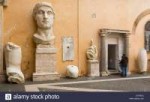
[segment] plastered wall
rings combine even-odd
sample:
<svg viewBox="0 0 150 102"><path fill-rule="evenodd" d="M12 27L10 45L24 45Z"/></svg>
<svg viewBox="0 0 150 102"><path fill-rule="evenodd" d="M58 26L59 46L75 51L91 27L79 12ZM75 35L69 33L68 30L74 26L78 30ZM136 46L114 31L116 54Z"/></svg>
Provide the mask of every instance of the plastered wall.
<svg viewBox="0 0 150 102"><path fill-rule="evenodd" d="M144 47L144 28L145 24L149 19L150 21L150 17L148 17L148 13L139 20L137 26L135 27L135 31L133 31L134 26L137 21L136 20L144 11L150 8L150 1L148 0L140 1L142 0L81 0L79 3L79 50L80 60L83 62L79 62L80 64L81 72L83 72L83 74L86 74L87 68L87 63L85 59L86 57L84 53L89 45L90 39L92 38L94 39L94 43L98 46L99 51L101 50L100 46L100 42L99 29L105 28L112 29L129 30L131 33L129 39L129 71L132 72L136 72L138 71L137 60L138 53L140 49ZM150 58L150 54L148 52L148 58ZM100 57L100 51L99 53L99 59Z"/></svg>
<svg viewBox="0 0 150 102"><path fill-rule="evenodd" d="M55 45L57 49L57 70L62 76L66 76L66 69L65 69L67 65L71 64L75 65L79 67L79 72L80 76L87 75L87 63L85 51L89 47L90 41L93 37L94 41L94 44L98 47L99 55L98 59L100 59L100 42L99 29L105 28L112 29L129 30L131 33L129 40L130 45L129 48L129 70L133 72L138 70L137 62L137 58L138 52L140 48L144 47L144 25L150 18L149 14L141 18L136 25L134 33L133 32L134 23L140 14L144 11L150 8L150 1L146 0L142 1L143 0L8 0L8 7L4 7L4 25L3 30L4 34L3 35L4 41L3 45L10 41L15 43L22 47L22 70L24 74L26 79L31 79L33 73L35 69L35 45L32 38L33 35L36 30L36 26L32 16L32 10L35 4L40 1L51 2L56 13L54 24L54 35L56 36L56 40ZM62 55L62 37L71 35L74 39L74 50L75 56L73 61L63 61ZM148 52L148 58L150 58L150 54Z"/></svg>
<svg viewBox="0 0 150 102"><path fill-rule="evenodd" d="M32 38L33 35L36 30L36 26L34 20L33 22L32 12L33 8L36 3L41 1L50 2L53 6L54 9L56 13L56 15L54 23L54 34L56 37L55 46L57 49L57 70L63 77L66 73L65 67L70 64L77 65L78 67L78 46L77 19L77 0L14 0L16 1L10 0L8 3L8 7L4 9L4 46L9 41L13 42L18 45L21 46L22 50L22 70L24 74L26 79L31 78L32 74L35 69L35 45ZM74 49L75 56L73 61L67 61L63 62L62 57L62 37L64 36L72 36L74 39L74 43L75 51Z"/></svg>

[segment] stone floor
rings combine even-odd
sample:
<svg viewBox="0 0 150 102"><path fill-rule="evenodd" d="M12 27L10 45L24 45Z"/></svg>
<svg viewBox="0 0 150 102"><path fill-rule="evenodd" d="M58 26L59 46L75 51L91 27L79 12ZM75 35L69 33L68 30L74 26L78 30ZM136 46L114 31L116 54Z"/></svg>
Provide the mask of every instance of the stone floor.
<svg viewBox="0 0 150 102"><path fill-rule="evenodd" d="M120 75L113 75L106 77L80 77L76 79L62 78L60 79L62 80L52 81L38 82L26 81L26 83L24 84L19 84L21 85L10 83L1 83L0 86L0 91L3 92L9 91L10 92L140 92L146 92L150 91L150 74L134 74L127 77L120 77Z"/></svg>
<svg viewBox="0 0 150 102"><path fill-rule="evenodd" d="M122 92L123 91L132 92L136 92L141 91L139 92L143 91L141 92L149 91L150 93L150 77L148 78L149 77L145 78L147 77L139 79L138 78L136 79L127 79L121 80L123 79L117 80L104 80L100 81L102 80L96 82L84 83L73 84L57 85L57 86L76 88L81 88L94 89L101 90L99 89L104 90L110 90Z"/></svg>

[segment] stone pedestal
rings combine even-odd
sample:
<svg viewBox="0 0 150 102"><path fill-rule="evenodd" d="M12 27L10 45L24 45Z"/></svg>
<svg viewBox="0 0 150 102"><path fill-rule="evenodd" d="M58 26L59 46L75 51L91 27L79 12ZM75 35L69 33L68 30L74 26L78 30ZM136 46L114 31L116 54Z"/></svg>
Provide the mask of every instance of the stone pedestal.
<svg viewBox="0 0 150 102"><path fill-rule="evenodd" d="M33 81L45 81L52 80L56 80L60 79L60 73L59 75L56 71L56 48L52 47L54 48L48 47L39 47L37 48L36 49L36 66L35 73L33 73Z"/></svg>
<svg viewBox="0 0 150 102"><path fill-rule="evenodd" d="M109 76L110 73L106 70L107 71L102 71L101 74L102 77L107 76Z"/></svg>
<svg viewBox="0 0 150 102"><path fill-rule="evenodd" d="M99 64L98 60L88 60L88 76L92 77L96 76L100 76L100 73L99 70L100 72L99 68Z"/></svg>

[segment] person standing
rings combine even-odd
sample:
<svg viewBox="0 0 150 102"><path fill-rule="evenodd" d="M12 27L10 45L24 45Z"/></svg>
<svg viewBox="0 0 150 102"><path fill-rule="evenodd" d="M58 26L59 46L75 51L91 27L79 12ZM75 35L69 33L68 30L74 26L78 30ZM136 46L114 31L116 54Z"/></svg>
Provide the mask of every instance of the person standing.
<svg viewBox="0 0 150 102"><path fill-rule="evenodd" d="M127 70L128 62L128 58L124 53L120 62L121 69L122 71L121 72L121 76L126 77L127 75Z"/></svg>

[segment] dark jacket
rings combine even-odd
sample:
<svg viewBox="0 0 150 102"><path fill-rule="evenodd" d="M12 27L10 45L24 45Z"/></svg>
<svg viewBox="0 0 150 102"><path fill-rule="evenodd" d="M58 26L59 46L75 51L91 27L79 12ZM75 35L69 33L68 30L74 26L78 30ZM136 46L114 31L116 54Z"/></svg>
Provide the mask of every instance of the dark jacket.
<svg viewBox="0 0 150 102"><path fill-rule="evenodd" d="M128 63L128 58L125 56L123 56L120 62L120 65L123 67L127 67Z"/></svg>

